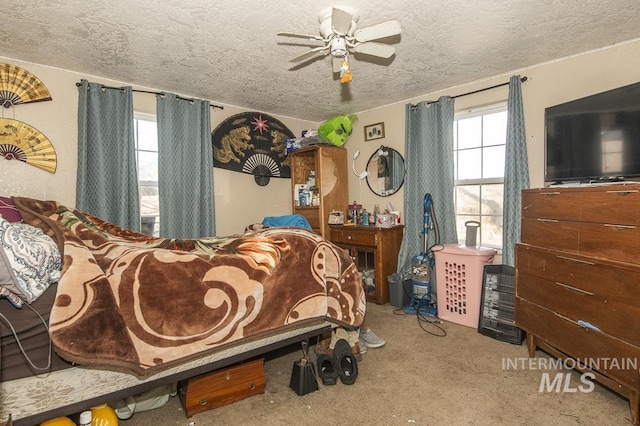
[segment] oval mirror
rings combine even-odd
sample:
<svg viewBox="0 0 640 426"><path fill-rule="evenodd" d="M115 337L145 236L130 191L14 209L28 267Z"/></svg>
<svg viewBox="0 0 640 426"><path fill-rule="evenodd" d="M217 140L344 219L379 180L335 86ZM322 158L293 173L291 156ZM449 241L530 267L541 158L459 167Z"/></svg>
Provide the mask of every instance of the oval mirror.
<svg viewBox="0 0 640 426"><path fill-rule="evenodd" d="M400 189L404 182L405 172L405 166L404 159L400 153L394 149L382 146L371 155L367 164L367 183L372 192L383 197L389 196L395 193Z"/></svg>

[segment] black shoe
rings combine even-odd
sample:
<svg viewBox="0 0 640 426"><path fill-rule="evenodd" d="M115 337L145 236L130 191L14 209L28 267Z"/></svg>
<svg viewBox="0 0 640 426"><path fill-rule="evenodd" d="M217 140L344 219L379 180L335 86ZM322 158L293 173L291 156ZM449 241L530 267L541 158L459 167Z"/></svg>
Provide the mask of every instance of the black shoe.
<svg viewBox="0 0 640 426"><path fill-rule="evenodd" d="M323 385L335 385L337 382L337 378L339 374L335 364L332 356L325 354L320 354L317 358L317 368L318 374L322 381Z"/></svg>
<svg viewBox="0 0 640 426"><path fill-rule="evenodd" d="M347 340L341 339L336 342L334 349L334 363L337 368L340 378L343 384L350 385L354 384L358 374L357 361L351 350L350 346Z"/></svg>

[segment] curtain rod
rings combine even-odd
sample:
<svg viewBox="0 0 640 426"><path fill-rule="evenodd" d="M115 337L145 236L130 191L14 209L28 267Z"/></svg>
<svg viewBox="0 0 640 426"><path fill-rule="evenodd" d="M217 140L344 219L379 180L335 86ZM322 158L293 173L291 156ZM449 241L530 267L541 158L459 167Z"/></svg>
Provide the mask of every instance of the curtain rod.
<svg viewBox="0 0 640 426"><path fill-rule="evenodd" d="M489 90L500 87L505 86L510 84L511 83L508 82L504 83L485 88L458 95L451 97L454 98L461 97ZM520 78L521 83L522 82L526 82L528 78L525 76Z"/></svg>
<svg viewBox="0 0 640 426"><path fill-rule="evenodd" d="M133 92L144 93L164 96L166 94L163 92L149 91L137 89L132 89ZM122 87L115 87L111 86L101 85L101 88L106 89L122 90ZM211 108L217 108L222 110L225 108L222 106L213 104L209 104ZM185 100L189 101L193 101L195 99L187 98L176 95L177 99ZM82 86L82 82L77 82L76 85L78 87Z"/></svg>
<svg viewBox="0 0 640 426"><path fill-rule="evenodd" d="M458 95L452 96L450 97L453 99L470 95L482 92L509 85L509 82L505 82L507 83L503 83L488 87L469 92ZM520 78L520 82L525 82L529 79L525 76L524 76ZM438 102L436 101L427 101L426 104L432 104ZM417 107L417 105L412 105L413 108Z"/></svg>

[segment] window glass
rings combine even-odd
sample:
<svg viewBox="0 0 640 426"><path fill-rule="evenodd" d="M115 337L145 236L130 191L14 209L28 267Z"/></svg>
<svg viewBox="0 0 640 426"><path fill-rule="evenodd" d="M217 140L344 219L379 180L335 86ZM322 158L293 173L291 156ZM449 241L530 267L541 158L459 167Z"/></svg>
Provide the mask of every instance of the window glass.
<svg viewBox="0 0 640 426"><path fill-rule="evenodd" d="M157 125L155 120L151 120L137 119L138 131L139 138L138 139L138 149L141 150L152 151L157 152L158 150Z"/></svg>
<svg viewBox="0 0 640 426"><path fill-rule="evenodd" d="M155 117L136 114L134 120L134 129L140 202L141 220L141 231L147 234L157 236L159 235L160 214L159 207L158 174L158 152L157 129Z"/></svg>
<svg viewBox="0 0 640 426"><path fill-rule="evenodd" d="M457 132L458 138L458 149L472 148L481 146L482 138L482 117L473 117L470 118L459 120Z"/></svg>
<svg viewBox="0 0 640 426"><path fill-rule="evenodd" d="M157 185L158 177L158 156L157 152L138 151L137 155L138 159L138 177L139 181L151 181Z"/></svg>
<svg viewBox="0 0 640 426"><path fill-rule="evenodd" d="M481 210L484 215L503 215L503 184L487 184L482 186Z"/></svg>
<svg viewBox="0 0 640 426"><path fill-rule="evenodd" d="M480 185L467 185L463 186L458 186L455 188L456 194L456 213L460 215L480 214Z"/></svg>
<svg viewBox="0 0 640 426"><path fill-rule="evenodd" d="M458 150L458 180L477 179L482 177L482 164L481 160L482 156L482 148L473 149Z"/></svg>
<svg viewBox="0 0 640 426"><path fill-rule="evenodd" d="M482 149L482 178L498 178L502 179L504 177L505 157L505 145L500 145L496 146L491 146Z"/></svg>
<svg viewBox="0 0 640 426"><path fill-rule="evenodd" d="M482 116L483 126L483 132L482 136L483 142L483 146L498 145L504 145L506 142L507 110L499 112L486 114Z"/></svg>

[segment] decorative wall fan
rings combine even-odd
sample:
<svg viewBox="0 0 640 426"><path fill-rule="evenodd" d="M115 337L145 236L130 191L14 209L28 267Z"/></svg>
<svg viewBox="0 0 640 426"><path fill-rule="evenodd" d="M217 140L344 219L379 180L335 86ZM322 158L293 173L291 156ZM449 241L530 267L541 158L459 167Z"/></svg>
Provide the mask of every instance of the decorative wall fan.
<svg viewBox="0 0 640 426"><path fill-rule="evenodd" d="M290 178L291 172L286 147L286 140L293 139L294 135L286 125L270 115L258 112L244 112L232 116L226 119L212 131L213 163L215 167L254 175L255 182L261 186L267 185L271 177Z"/></svg>
<svg viewBox="0 0 640 426"><path fill-rule="evenodd" d="M40 79L30 72L12 64L0 63L0 104L6 108L19 104L40 101L47 101L52 99L49 91Z"/></svg>
<svg viewBox="0 0 640 426"><path fill-rule="evenodd" d="M0 118L0 155L8 160L16 160L21 161L51 173L55 173L57 166L57 157L53 146L46 136L36 129L25 123L14 119Z"/></svg>
<svg viewBox="0 0 640 426"><path fill-rule="evenodd" d="M324 55L330 54L332 58L333 73L342 72L341 67L346 60L350 52L384 58L389 58L395 54L395 47L374 40L400 35L401 31L400 23L395 19L358 29L359 17L352 8L341 6L323 10L318 18L320 24L319 35L310 35L287 32L278 32L279 36L299 38L310 40L315 40L323 42L324 46L313 48L305 53L290 60L292 62L301 62L320 54Z"/></svg>

